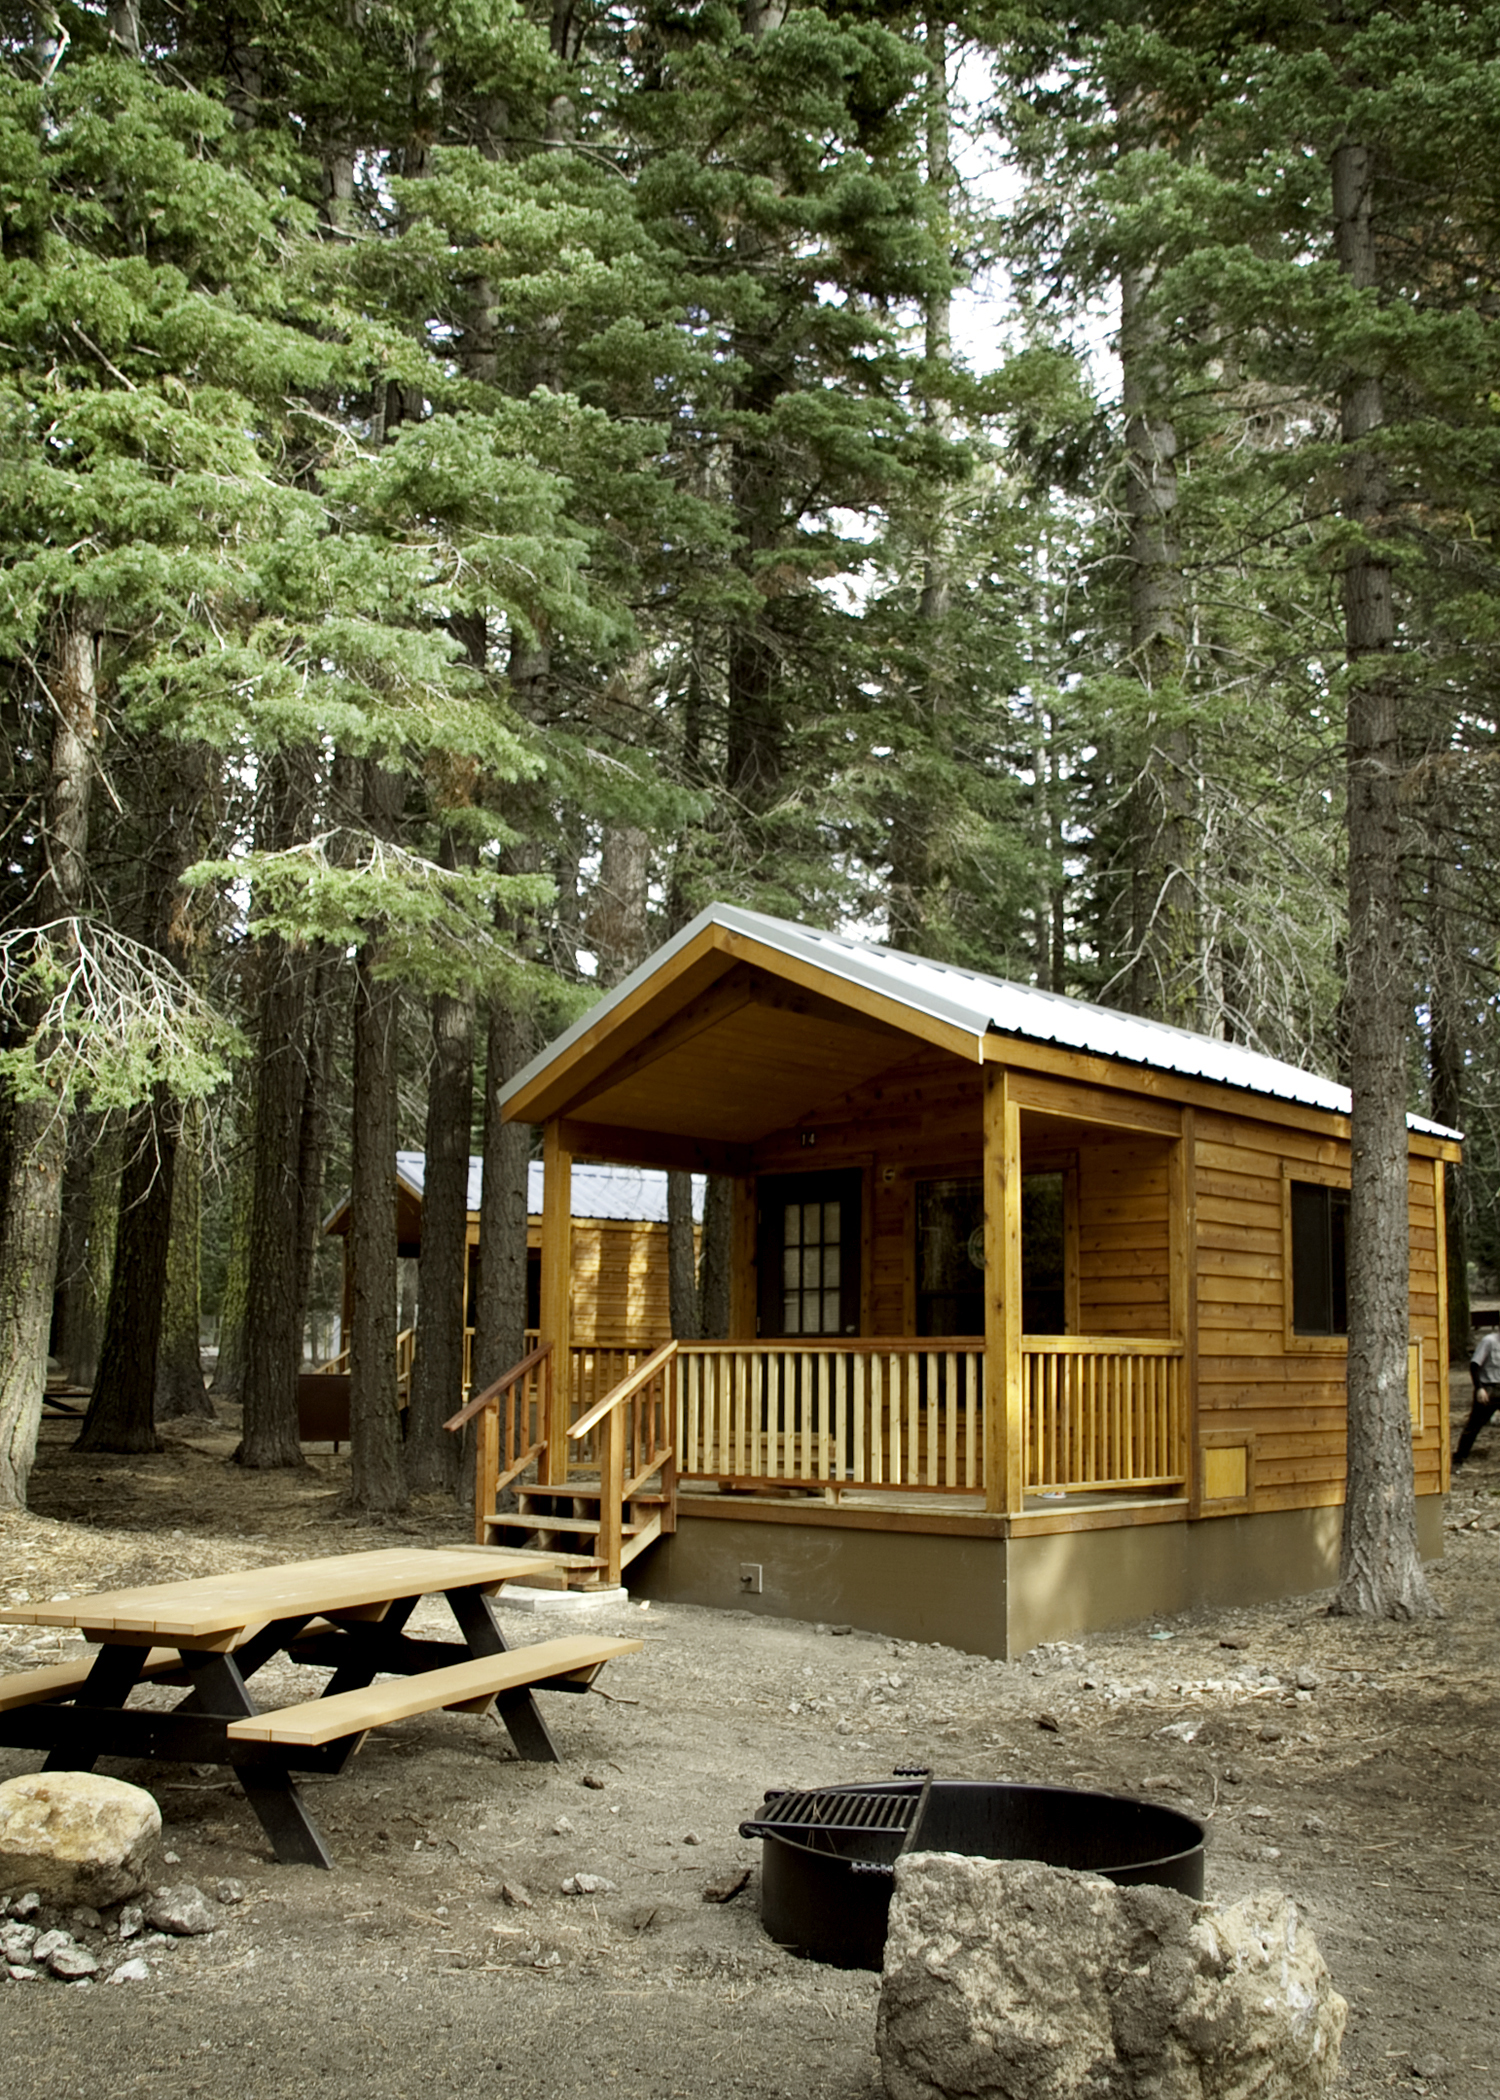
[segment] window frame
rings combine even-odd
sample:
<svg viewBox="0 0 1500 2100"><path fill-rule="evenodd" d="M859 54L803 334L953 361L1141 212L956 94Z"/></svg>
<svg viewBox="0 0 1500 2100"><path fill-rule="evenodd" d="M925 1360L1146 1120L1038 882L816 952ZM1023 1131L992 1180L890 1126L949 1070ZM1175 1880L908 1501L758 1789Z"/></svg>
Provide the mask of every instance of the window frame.
<svg viewBox="0 0 1500 2100"><path fill-rule="evenodd" d="M1293 1183L1300 1183L1337 1190L1347 1195L1350 1188L1350 1169L1304 1161L1282 1160L1283 1263L1282 1267L1284 1347L1288 1352L1347 1355L1348 1333L1304 1333L1295 1328L1295 1302L1292 1191Z"/></svg>

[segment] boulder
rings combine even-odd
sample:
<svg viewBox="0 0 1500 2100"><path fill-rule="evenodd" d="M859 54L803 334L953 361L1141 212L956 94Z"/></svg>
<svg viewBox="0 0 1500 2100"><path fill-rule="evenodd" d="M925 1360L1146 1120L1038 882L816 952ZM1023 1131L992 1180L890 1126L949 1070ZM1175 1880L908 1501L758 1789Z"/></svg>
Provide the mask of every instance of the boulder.
<svg viewBox="0 0 1500 2100"><path fill-rule="evenodd" d="M1099 2100L1323 2100L1335 2078L1346 2008L1295 1905L1272 1891L1222 1909L1155 1886L1128 1887L1030 1862L916 1853L898 1863L880 1997L877 2044L890 2100Z"/></svg>
<svg viewBox="0 0 1500 2100"><path fill-rule="evenodd" d="M142 1789L118 1780L89 1773L59 1771L26 1775L0 1782L0 1891L37 1891L45 1902L60 1909L83 1904L98 1910L137 1894L160 1872L160 1814L154 1799Z"/></svg>

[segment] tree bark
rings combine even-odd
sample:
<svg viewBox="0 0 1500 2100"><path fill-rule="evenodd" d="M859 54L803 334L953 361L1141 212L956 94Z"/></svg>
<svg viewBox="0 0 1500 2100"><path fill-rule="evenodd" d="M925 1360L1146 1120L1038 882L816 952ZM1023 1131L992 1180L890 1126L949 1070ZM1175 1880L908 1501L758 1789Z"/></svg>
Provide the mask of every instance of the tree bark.
<svg viewBox="0 0 1500 2100"><path fill-rule="evenodd" d="M1188 1028L1198 1026L1201 1010L1197 912L1191 868L1194 797L1191 742L1181 707L1185 649L1184 591L1177 523L1177 432L1167 403L1170 383L1164 359L1164 327L1153 303L1154 271L1133 263L1122 268L1120 345L1126 437L1126 490L1132 666L1148 698L1145 742L1130 799L1132 962L1126 1003L1130 1011Z"/></svg>
<svg viewBox="0 0 1500 2100"><path fill-rule="evenodd" d="M10 1168L0 1200L0 1509L24 1507L41 1413L59 1240L67 1140L67 1112L60 1094L11 1103L7 1134ZM48 695L55 720L45 814L45 866L37 897L38 922L45 925L77 910L85 891L88 820L98 710L96 637L80 624L63 624L58 631L48 666Z"/></svg>
<svg viewBox="0 0 1500 2100"><path fill-rule="evenodd" d="M931 786L916 785L933 778L919 751L914 781L898 784L892 823L887 907L890 944L916 954L940 955L946 946L940 905L944 856L935 848L946 827ZM934 478L929 499L938 507L923 533L921 586L917 609L917 648L923 665L913 702L920 708L919 741L938 763L950 755L952 696L948 646L952 591L952 546L942 484ZM925 189L929 221L947 260L952 248L952 184L946 14L936 7L927 10L924 31L927 77L925 116ZM948 370L952 361L952 289L945 271L924 300L924 361L930 376ZM922 405L923 423L945 439L952 419L940 385L930 381Z"/></svg>
<svg viewBox="0 0 1500 2100"><path fill-rule="evenodd" d="M229 1194L230 1216L225 1280L218 1325L218 1347L210 1389L211 1398L239 1404L244 1387L251 1222L254 1190L254 1158L250 1147L241 1144L231 1165Z"/></svg>
<svg viewBox="0 0 1500 2100"><path fill-rule="evenodd" d="M132 1116L127 1138L114 1264L98 1373L76 1449L137 1451L155 1449L154 1407L167 1276L176 1163L185 1110L162 1082ZM185 976L191 975L194 934L190 897L181 880L202 842L202 813L209 781L208 753L202 745L156 741L142 752L156 796L145 888L153 946Z"/></svg>
<svg viewBox="0 0 1500 2100"><path fill-rule="evenodd" d="M69 1156L65 1186L62 1251L59 1258L58 1297L54 1320L55 1348L73 1385L88 1389L96 1374L112 1265L122 1154L122 1119L119 1112L91 1113L73 1117L69 1135Z"/></svg>
<svg viewBox="0 0 1500 2100"><path fill-rule="evenodd" d="M155 1407L157 1421L191 1418L213 1418L213 1409L205 1388L200 1347L200 1254L202 1165L202 1108L196 1102L184 1107L174 1171L162 1330L158 1356Z"/></svg>
<svg viewBox="0 0 1500 2100"><path fill-rule="evenodd" d="M160 1088L152 1100L133 1111L127 1131L114 1262L99 1368L90 1404L74 1448L86 1452L142 1453L162 1448L155 1426L155 1399L158 1353L162 1324L180 1110Z"/></svg>
<svg viewBox="0 0 1500 2100"><path fill-rule="evenodd" d="M407 1502L400 1435L396 1366L398 1259L394 1206L400 994L396 986L377 975L382 953L378 929L372 929L356 958L353 1028L352 1204L349 1243L352 1296L350 1343L351 1409L351 1499L356 1509L392 1512ZM401 804L401 777L370 758L364 766L364 815L367 826L378 838L393 836Z"/></svg>
<svg viewBox="0 0 1500 2100"><path fill-rule="evenodd" d="M252 1186L246 1269L242 1440L235 1455L238 1462L254 1470L300 1467L304 1463L298 1433L296 1384L301 1362L305 1279L303 1199L300 1178L303 1110L307 1084L307 1029L310 958L274 932L259 943L260 989L252 1125ZM261 839L267 850L283 850L302 833L311 804L311 754L303 749L272 760Z"/></svg>
<svg viewBox="0 0 1500 2100"><path fill-rule="evenodd" d="M497 1098L511 1077L527 1063L538 1047L535 1023L529 1012L507 999L490 1003L487 1022L478 1295L473 1311L475 1329L471 1380L474 1391L482 1390L524 1356L527 1300L528 1179L531 1133L525 1125L502 1121Z"/></svg>
<svg viewBox="0 0 1500 2100"><path fill-rule="evenodd" d="M777 799L786 761L787 727L775 614L767 590L768 559L781 544L785 523L785 493L779 460L760 426L773 415L790 382L770 333L749 324L736 329L732 354L745 375L733 403L741 425L730 450L729 483L736 544L733 558L755 611L734 617L728 640L725 786L741 832L743 854L752 867L765 851L763 821ZM788 0L743 0L742 23L746 37L757 43L784 25ZM747 221L738 232L737 257L740 268L757 273L767 260L769 236Z"/></svg>
<svg viewBox="0 0 1500 2100"><path fill-rule="evenodd" d="M669 1170L667 1176L667 1234L670 1325L673 1337L680 1340L699 1339L703 1333L691 1175L686 1170Z"/></svg>
<svg viewBox="0 0 1500 2100"><path fill-rule="evenodd" d="M732 1232L734 1182L729 1176L709 1175L706 1184L700 1263L701 1332L705 1339L727 1339L730 1332Z"/></svg>
<svg viewBox="0 0 1500 2100"><path fill-rule="evenodd" d="M432 1065L427 1104L418 1323L410 1395L406 1455L408 1483L413 1491L456 1488L461 1468L461 1445L442 1425L462 1405L468 1166L472 1119L474 1005L470 998L439 993L431 1001Z"/></svg>
<svg viewBox="0 0 1500 2100"><path fill-rule="evenodd" d="M1344 516L1362 535L1346 561L1343 598L1349 684L1346 737L1349 912L1347 1030L1352 1109L1349 1261L1348 1452L1340 1574L1334 1608L1339 1613L1396 1618L1427 1616L1435 1610L1418 1551L1407 1381L1409 1330L1409 1219L1406 1078L1408 980L1401 881L1401 770L1392 565L1380 542L1388 523L1389 489L1375 436L1385 419L1381 379L1366 371L1349 374L1341 391L1341 434L1345 451ZM1356 290L1378 286L1378 261L1372 209L1376 157L1368 145L1346 141L1335 150L1332 167L1335 234L1339 262Z"/></svg>

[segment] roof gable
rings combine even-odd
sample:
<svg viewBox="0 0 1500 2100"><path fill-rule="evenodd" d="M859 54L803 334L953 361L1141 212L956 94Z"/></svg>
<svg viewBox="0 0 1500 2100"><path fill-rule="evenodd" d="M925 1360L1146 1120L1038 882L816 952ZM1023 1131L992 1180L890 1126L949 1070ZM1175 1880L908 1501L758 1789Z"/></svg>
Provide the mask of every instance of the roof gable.
<svg viewBox="0 0 1500 2100"><path fill-rule="evenodd" d="M859 1010L849 1017L983 1062L992 1036L1049 1045L1141 1069L1161 1071L1347 1117L1351 1104L1347 1087L1247 1048L1094 1004L736 907L714 903L517 1074L500 1098L507 1115L535 1121L566 1108L570 1092L609 1084L609 1075L652 1037L665 1038L671 1017L698 999L706 1006L714 988L736 962L749 962L834 1003ZM1443 1126L1412 1116L1409 1128L1436 1137L1457 1137Z"/></svg>

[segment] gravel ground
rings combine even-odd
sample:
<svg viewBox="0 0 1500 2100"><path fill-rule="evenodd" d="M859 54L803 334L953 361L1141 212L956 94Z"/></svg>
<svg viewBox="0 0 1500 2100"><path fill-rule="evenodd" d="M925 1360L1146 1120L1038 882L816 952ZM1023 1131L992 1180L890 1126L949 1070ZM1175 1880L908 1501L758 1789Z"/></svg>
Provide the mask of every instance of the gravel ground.
<svg viewBox="0 0 1500 2100"><path fill-rule="evenodd" d="M243 1890L212 1935L151 1946L149 1980L122 1986L0 1981L0 2039L10 2100L157 2089L262 2099L357 2090L371 2100L485 2089L504 2100L741 2095L875 2100L875 1979L799 1960L767 1941L757 1920L758 1847L736 1833L767 1787L884 1776L896 1763L929 1762L941 1776L1051 1780L1154 1795L1208 1820L1208 1894L1225 1900L1277 1886L1304 1906L1351 2014L1340 2093L1362 2100L1391 2091L1500 2096L1500 2011L1475 1980L1493 1973L1500 1948L1495 1756L1500 1556L1500 1425L1450 1500L1446 1559L1433 1570L1444 1618L1412 1627L1329 1620L1324 1597L1160 1621L1048 1647L1007 1665L865 1633L682 1606L603 1607L585 1623L642 1638L644 1650L607 1668L598 1695L548 1701L562 1766L519 1764L497 1723L451 1714L412 1720L373 1738L343 1776L307 1787L339 1871L278 1867L238 1790L216 1769L114 1769L154 1786L179 1879L212 1892L227 1876ZM232 1429L194 1430L145 1460L74 1456L63 1424L48 1424L29 1515L0 1517L0 1598L128 1584L396 1541L453 1542L464 1534L447 1507L381 1526L342 1514L344 1460L320 1454L302 1475L246 1476L226 1463ZM0 1629L0 1669L59 1659L72 1646L23 1629ZM256 1680L280 1699L309 1696L318 1675L281 1663ZM34 1768L36 1759L0 1750L0 1777ZM537 1638L537 1620L510 1613L513 1638ZM562 1891L579 1874L607 1884L581 1895ZM441 1603L423 1607L429 1630L443 1630Z"/></svg>

